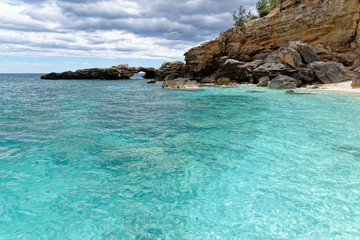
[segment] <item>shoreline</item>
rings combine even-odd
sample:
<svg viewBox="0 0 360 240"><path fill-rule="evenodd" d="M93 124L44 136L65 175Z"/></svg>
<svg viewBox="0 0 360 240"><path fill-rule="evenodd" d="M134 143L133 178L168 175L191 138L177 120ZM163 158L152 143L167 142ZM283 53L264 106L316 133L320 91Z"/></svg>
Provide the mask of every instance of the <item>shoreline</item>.
<svg viewBox="0 0 360 240"><path fill-rule="evenodd" d="M319 87L312 90L322 90L338 92L355 93L360 93L360 87L352 87L351 85L352 81L347 81L345 82L328 84L324 84L318 85ZM307 88L306 89L312 88L311 87L311 86Z"/></svg>
<svg viewBox="0 0 360 240"><path fill-rule="evenodd" d="M321 90L337 92L349 93L353 93L360 94L360 87L351 87L352 81L345 81L347 82L336 83L315 85L319 87L315 88L314 89L314 85L311 85L304 87L293 89L294 91L299 90ZM216 87L225 88L250 86L251 87L256 87L256 84L246 83L242 83L244 84L238 84L230 86L219 86L212 84L203 84L200 86L212 87ZM284 90L290 90L288 89L281 89Z"/></svg>

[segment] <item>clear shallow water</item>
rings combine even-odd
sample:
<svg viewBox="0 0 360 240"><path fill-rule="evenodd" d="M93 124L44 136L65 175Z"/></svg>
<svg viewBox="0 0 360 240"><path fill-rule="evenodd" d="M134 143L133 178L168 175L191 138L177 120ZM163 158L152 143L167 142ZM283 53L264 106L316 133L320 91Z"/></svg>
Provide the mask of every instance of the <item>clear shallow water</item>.
<svg viewBox="0 0 360 240"><path fill-rule="evenodd" d="M312 91L313 95L287 95L282 91L250 87L230 88L206 88L202 91L175 91L161 89L161 85L146 85L146 80L116 81L52 81L38 80L38 75L4 75L0 76L0 239L227 239L360 239L360 95ZM264 92L248 92L259 89Z"/></svg>

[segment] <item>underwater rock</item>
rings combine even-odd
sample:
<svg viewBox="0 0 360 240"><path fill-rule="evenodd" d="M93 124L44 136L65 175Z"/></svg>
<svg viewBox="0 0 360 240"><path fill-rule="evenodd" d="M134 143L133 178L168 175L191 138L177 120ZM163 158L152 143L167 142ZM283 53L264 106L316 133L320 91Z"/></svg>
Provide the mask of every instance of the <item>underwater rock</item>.
<svg viewBox="0 0 360 240"><path fill-rule="evenodd" d="M191 80L187 78L176 78L178 79L164 81L162 86L163 88L178 89L201 89L200 87L200 83L194 80Z"/></svg>

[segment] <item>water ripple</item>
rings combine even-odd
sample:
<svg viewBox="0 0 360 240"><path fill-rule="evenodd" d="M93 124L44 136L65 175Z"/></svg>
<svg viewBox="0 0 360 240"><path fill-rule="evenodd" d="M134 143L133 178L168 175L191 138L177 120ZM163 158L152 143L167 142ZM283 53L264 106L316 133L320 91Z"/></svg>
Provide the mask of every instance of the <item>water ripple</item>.
<svg viewBox="0 0 360 240"><path fill-rule="evenodd" d="M267 89L260 93L247 91L252 87L234 88L206 88L202 91L172 91L161 89L160 85L146 85L144 80L120 81L41 81L27 75L18 77L2 75L0 82L0 239L359 239L360 204L360 124L356 120L360 114L360 96L314 91L315 95L293 96L280 91Z"/></svg>

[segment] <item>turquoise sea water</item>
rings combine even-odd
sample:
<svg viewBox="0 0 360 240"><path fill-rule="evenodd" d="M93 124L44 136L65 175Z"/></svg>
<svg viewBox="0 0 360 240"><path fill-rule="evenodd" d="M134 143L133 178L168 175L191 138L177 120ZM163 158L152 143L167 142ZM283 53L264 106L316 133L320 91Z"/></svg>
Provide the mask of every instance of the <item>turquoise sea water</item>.
<svg viewBox="0 0 360 240"><path fill-rule="evenodd" d="M0 239L137 239L141 240L160 239L360 239L360 95L324 92L312 90L313 95L288 95L282 90L249 87L227 88L205 88L201 91L178 91L162 89L160 84L147 85L145 80L113 81L79 80L75 81L51 81L39 80L39 75L2 75L0 77Z"/></svg>

